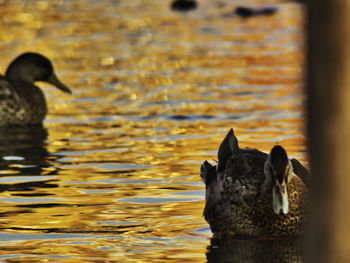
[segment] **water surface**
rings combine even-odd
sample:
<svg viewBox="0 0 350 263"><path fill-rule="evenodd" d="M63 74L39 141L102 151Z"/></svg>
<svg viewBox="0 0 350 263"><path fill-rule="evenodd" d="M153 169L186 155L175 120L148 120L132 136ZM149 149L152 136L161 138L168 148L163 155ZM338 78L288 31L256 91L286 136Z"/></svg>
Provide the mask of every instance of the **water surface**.
<svg viewBox="0 0 350 263"><path fill-rule="evenodd" d="M24 51L37 51L49 57L53 62L58 76L74 93L70 96L42 83L37 83L45 92L50 110L43 128L27 129L5 129L0 136L0 153L3 159L0 164L0 260L7 262L158 262L203 262L218 259L231 249L238 257L233 258L225 257L230 262L259 259L259 251L266 251L266 243L252 244L260 249L256 254L246 253L248 245L239 241L229 248L222 244L211 246L211 231L201 215L204 205L204 187L199 178L199 168L202 161L215 159L218 147L228 130L233 127L242 147L251 146L268 152L275 143L284 145L290 155L306 163L302 88L303 40L302 7L296 4L269 1L279 9L276 15L244 19L231 15L239 1L200 1L198 10L187 13L178 13L169 9L169 1L158 0L108 1L81 0L77 1L18 1L1 1L0 69L2 73L13 58ZM285 241L295 263L300 260L300 247ZM262 1L248 1L251 6L262 6ZM266 260L281 259L272 255L266 255Z"/></svg>

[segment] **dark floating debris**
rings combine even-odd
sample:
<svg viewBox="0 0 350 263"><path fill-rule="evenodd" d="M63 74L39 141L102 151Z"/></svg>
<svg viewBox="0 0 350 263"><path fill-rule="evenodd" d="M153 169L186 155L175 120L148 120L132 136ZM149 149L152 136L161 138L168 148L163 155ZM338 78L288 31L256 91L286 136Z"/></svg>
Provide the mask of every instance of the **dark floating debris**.
<svg viewBox="0 0 350 263"><path fill-rule="evenodd" d="M197 4L195 0L176 0L172 2L171 7L173 10L182 12L186 11L190 11L195 9L197 8Z"/></svg>
<svg viewBox="0 0 350 263"><path fill-rule="evenodd" d="M178 114L176 115L169 115L168 118L172 120L180 121L185 120L194 120L207 119L211 119L215 117L211 115L186 115Z"/></svg>
<svg viewBox="0 0 350 263"><path fill-rule="evenodd" d="M277 12L278 9L275 7L256 8L244 7L240 6L235 9L234 14L245 18L253 16L270 15L271 15Z"/></svg>

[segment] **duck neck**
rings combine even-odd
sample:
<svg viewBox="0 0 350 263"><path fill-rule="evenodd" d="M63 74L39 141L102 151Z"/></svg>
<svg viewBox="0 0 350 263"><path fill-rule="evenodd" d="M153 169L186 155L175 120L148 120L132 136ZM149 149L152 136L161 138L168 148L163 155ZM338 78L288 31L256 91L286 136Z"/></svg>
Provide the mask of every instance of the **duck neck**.
<svg viewBox="0 0 350 263"><path fill-rule="evenodd" d="M265 174L265 178L263 183L262 186L262 192L271 191L273 184L273 180L271 179L273 179L269 174Z"/></svg>
<svg viewBox="0 0 350 263"><path fill-rule="evenodd" d="M265 163L264 169L264 173L265 177L264 181L262 185L262 192L270 191L272 188L274 180L273 176L270 172L269 167L270 160L270 156L268 156L268 158Z"/></svg>

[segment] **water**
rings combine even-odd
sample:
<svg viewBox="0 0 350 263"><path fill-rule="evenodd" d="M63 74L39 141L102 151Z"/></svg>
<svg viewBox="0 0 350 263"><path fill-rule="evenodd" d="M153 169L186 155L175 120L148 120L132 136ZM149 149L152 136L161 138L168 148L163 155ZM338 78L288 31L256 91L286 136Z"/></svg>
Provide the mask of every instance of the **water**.
<svg viewBox="0 0 350 263"><path fill-rule="evenodd" d="M302 9L298 4L269 2L279 8L278 13L272 16L243 19L230 15L239 2L202 0L197 10L186 14L170 11L168 1L157 0L109 1L80 0L76 1L2 1L0 10L2 30L0 56L1 73L15 56L26 51L38 51L53 61L58 76L73 91L73 95L64 94L50 86L38 82L45 92L49 107L49 113L42 129L3 129L0 138L0 153L3 159L0 164L0 259L4 262L163 262L203 262L220 258L229 262L255 262L258 258L300 261L300 247L293 241L251 244L247 241L237 241L230 249L224 244L211 244L211 231L201 215L204 205L204 187L199 178L199 166L205 160L215 159L218 146L229 129L233 127L242 147L251 146L268 152L276 142L285 146L290 156L295 157L307 164L305 149L302 83L303 43ZM272 251L285 251L285 258L275 257ZM259 0L247 3L259 7ZM267 245L271 251L261 256Z"/></svg>

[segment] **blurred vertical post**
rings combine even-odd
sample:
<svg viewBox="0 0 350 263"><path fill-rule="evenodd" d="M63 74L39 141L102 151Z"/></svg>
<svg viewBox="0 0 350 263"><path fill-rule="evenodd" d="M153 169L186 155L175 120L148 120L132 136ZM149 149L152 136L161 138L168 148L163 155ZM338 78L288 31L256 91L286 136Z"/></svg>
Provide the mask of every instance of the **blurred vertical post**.
<svg viewBox="0 0 350 263"><path fill-rule="evenodd" d="M312 249L311 262L350 262L350 0L309 0L308 5L308 19L307 69L308 123L307 123L311 170L313 177L313 188L312 229Z"/></svg>

